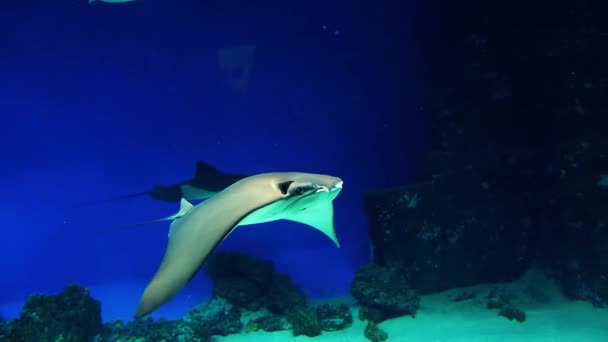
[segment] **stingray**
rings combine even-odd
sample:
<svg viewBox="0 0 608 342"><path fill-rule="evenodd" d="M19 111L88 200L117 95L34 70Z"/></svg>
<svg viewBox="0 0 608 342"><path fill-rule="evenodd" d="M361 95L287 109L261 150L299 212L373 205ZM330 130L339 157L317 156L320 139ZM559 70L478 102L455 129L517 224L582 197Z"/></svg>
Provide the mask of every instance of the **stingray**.
<svg viewBox="0 0 608 342"><path fill-rule="evenodd" d="M152 190L129 194L101 200L89 202L79 205L90 205L110 202L118 200L144 196L149 196L155 199L163 201L179 203L182 198L191 201L204 200L221 191L239 180L249 176L244 174L235 174L223 172L209 163L202 161L197 161L194 178L170 185L155 185Z"/></svg>
<svg viewBox="0 0 608 342"><path fill-rule="evenodd" d="M167 302L189 283L210 255L237 226L251 225L279 220L290 220L310 226L325 234L338 248L340 246L334 227L334 214L333 201L341 191L343 182L340 178L327 175L292 172L285 173L264 173L242 179L205 201L194 206L182 198L179 213L165 218L173 220L170 226L167 246L161 264L144 291L135 314L136 318L146 316Z"/></svg>

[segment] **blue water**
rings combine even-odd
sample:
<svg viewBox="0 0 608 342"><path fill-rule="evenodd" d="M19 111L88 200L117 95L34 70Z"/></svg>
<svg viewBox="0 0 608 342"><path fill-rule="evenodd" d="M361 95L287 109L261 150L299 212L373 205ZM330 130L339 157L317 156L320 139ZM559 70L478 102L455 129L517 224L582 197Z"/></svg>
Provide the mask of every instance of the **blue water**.
<svg viewBox="0 0 608 342"><path fill-rule="evenodd" d="M219 247L273 260L280 271L287 272L311 297L346 294L355 269L369 260L367 221L362 208L362 194L369 189L400 185L411 179L414 161L428 146L426 127L417 99L425 61L418 60L413 45L395 32L378 29L373 7L366 2L310 1L301 6L289 1L260 1L255 6L246 1L179 1L143 0L123 5L89 4L84 0L58 1L4 0L0 6L0 114L2 118L0 184L2 191L0 210L3 226L0 242L0 309L0 316L15 317L27 295L34 292L56 292L72 281L88 287L104 304L104 320L133 314L139 294L156 269L166 246L168 223L123 231L99 231L98 227L124 224L166 216L177 211L177 206L144 198L86 207L74 207L78 203L147 190L155 184L169 184L192 177L196 160L205 160L226 171L252 174L271 171L301 171L337 175L345 181L344 189L335 202L337 233L343 247L338 249L321 234L300 224L281 222L239 229ZM247 95L238 95L223 86L216 53L219 48L255 44L257 50ZM201 272L181 295L158 315L176 316L183 313L182 308L209 295L210 281ZM415 11L406 12L393 20L406 22Z"/></svg>

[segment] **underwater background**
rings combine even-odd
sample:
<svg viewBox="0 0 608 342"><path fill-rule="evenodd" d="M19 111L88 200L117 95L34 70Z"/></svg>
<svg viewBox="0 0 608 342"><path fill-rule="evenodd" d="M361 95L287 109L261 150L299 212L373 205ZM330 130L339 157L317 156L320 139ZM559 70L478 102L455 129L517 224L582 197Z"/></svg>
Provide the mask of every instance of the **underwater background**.
<svg viewBox="0 0 608 342"><path fill-rule="evenodd" d="M604 341L608 336L608 118L608 27L600 1L485 2L481 1L287 1L198 0L70 1L3 0L0 6L0 135L3 232L0 245L0 341L274 341L314 339L332 341L533 341ZM170 221L120 229L116 227L167 217L179 211L179 195L170 199L152 195L156 185L169 186L200 178L203 183L213 188L225 174L249 175L291 171L326 174L342 178L345 186L333 203L335 227L340 248L317 230L292 221L283 220L235 229L182 291L147 318L132 319L143 291L156 271L165 252Z"/></svg>

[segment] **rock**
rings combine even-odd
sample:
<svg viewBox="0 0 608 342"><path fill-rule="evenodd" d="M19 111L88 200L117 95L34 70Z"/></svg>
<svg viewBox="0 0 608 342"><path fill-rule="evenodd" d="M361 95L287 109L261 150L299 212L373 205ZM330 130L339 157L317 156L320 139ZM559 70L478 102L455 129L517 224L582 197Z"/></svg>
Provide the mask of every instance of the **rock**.
<svg viewBox="0 0 608 342"><path fill-rule="evenodd" d="M320 325L322 330L327 331L331 331L342 330L347 328L351 326L353 320L351 311L348 306L343 304L337 305L324 304L317 307L317 315L319 319Z"/></svg>
<svg viewBox="0 0 608 342"><path fill-rule="evenodd" d="M365 207L368 214L374 261L380 265L394 268L405 276L411 288L422 294L428 294L454 288L470 286L482 282L511 281L522 275L529 268L533 252L530 239L536 234L530 221L515 208L511 206L510 199L499 200L500 196L495 180L496 172L480 170L476 164L473 169L453 166L448 174L436 178L434 182L420 184L382 191L368 192L365 197ZM526 204L527 199L521 198L513 201Z"/></svg>
<svg viewBox="0 0 608 342"><path fill-rule="evenodd" d="M303 291L285 274L275 272L274 264L270 261L257 259L239 253L225 252L217 252L210 261L208 272L213 282L213 296L224 298L229 302L241 308L254 311L265 307L274 314L285 314L293 308L306 304L306 297Z"/></svg>
<svg viewBox="0 0 608 342"><path fill-rule="evenodd" d="M502 316L510 320L515 320L521 323L523 323L526 319L526 315L524 311L508 306L503 308L499 311L498 315Z"/></svg>
<svg viewBox="0 0 608 342"><path fill-rule="evenodd" d="M414 316L419 306L420 299L416 292L409 289L408 283L403 275L394 268L383 267L372 264L369 264L364 266L356 272L354 280L352 281L350 290L352 295L362 306L374 309L374 322L378 323L385 319L405 315L409 315Z"/></svg>
<svg viewBox="0 0 608 342"><path fill-rule="evenodd" d="M26 341L49 342L60 341L69 342L90 341L97 335L103 333L103 328L101 320L101 303L90 296L88 290L75 284L70 284L58 295L33 295L29 296L21 312L20 317L8 326L8 330L5 334L8 341Z"/></svg>
<svg viewBox="0 0 608 342"><path fill-rule="evenodd" d="M205 336L220 335L224 336L240 332L243 327L241 320L241 311L238 307L234 306L222 298L213 298L210 302L198 306L192 310L182 318L182 323L189 325L194 332L199 336Z"/></svg>
<svg viewBox="0 0 608 342"><path fill-rule="evenodd" d="M207 271L213 282L213 292L214 296L224 298L234 305L251 310L257 310L263 306L263 298L268 293L268 289L272 286L275 276L274 264L270 261L261 260L250 257L240 253L224 252L217 252L209 258Z"/></svg>
<svg viewBox="0 0 608 342"><path fill-rule="evenodd" d="M604 246L608 245L608 187L602 185L602 174L608 174L608 139L595 139L582 135L577 139L556 148L555 167L563 171L559 184L553 187L548 197L550 202L546 213L547 221L543 231L543 242L544 252L541 259L551 268L553 277L558 280L565 294L572 299L585 300L600 308L608 306L608 249Z"/></svg>
<svg viewBox="0 0 608 342"><path fill-rule="evenodd" d="M290 279L288 275L277 273L274 277L272 284L265 294L263 302L266 308L271 312L278 314L284 314L292 308L306 304L306 297L303 291Z"/></svg>
<svg viewBox="0 0 608 342"><path fill-rule="evenodd" d="M292 324L284 316L276 315L266 315L258 318L252 321L247 324L247 331L253 331L262 330L270 332L287 330L292 329Z"/></svg>
<svg viewBox="0 0 608 342"><path fill-rule="evenodd" d="M513 295L511 292L504 289L492 289L487 296L487 309L501 309L510 305L511 303L511 299Z"/></svg>
<svg viewBox="0 0 608 342"><path fill-rule="evenodd" d="M388 334L377 326L374 322L368 322L364 330L364 336L368 339L373 342L379 342L386 341L388 338Z"/></svg>
<svg viewBox="0 0 608 342"><path fill-rule="evenodd" d="M148 317L130 321L126 324L120 320L112 321L105 324L105 331L101 339L95 341L100 342L104 341L111 342L119 341L132 342L159 341L180 341L207 342L211 341L209 335L200 335L195 332L189 324L182 324L181 320L167 320L163 319L155 320Z"/></svg>
<svg viewBox="0 0 608 342"><path fill-rule="evenodd" d="M292 309L291 309L287 316L287 318L293 327L293 335L295 336L304 335L309 337L313 337L321 335L321 327L317 313L317 311L312 308L308 307L297 307Z"/></svg>

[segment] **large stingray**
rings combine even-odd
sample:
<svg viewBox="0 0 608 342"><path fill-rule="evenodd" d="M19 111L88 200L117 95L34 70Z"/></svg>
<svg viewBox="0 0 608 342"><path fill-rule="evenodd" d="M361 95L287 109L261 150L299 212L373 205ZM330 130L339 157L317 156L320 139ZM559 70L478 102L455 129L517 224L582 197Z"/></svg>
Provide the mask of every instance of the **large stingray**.
<svg viewBox="0 0 608 342"><path fill-rule="evenodd" d="M142 317L152 312L172 298L191 280L208 257L236 226L256 224L284 219L298 222L314 227L326 235L339 247L339 243L334 228L333 201L342 189L343 182L340 178L327 175L291 172L286 173L268 173L252 176L242 179L205 201L195 206L184 200L178 213L170 217L173 221L170 227L168 245L161 263L156 273L145 289L134 317Z"/></svg>
<svg viewBox="0 0 608 342"><path fill-rule="evenodd" d="M236 174L223 172L214 166L204 161L196 161L196 167L195 174L193 178L170 185L155 185L152 190L119 196L107 199L93 201L79 204L78 206L97 204L136 197L149 196L155 199L168 202L179 202L183 198L192 201L203 200L221 191L235 182L248 176L244 174Z"/></svg>

